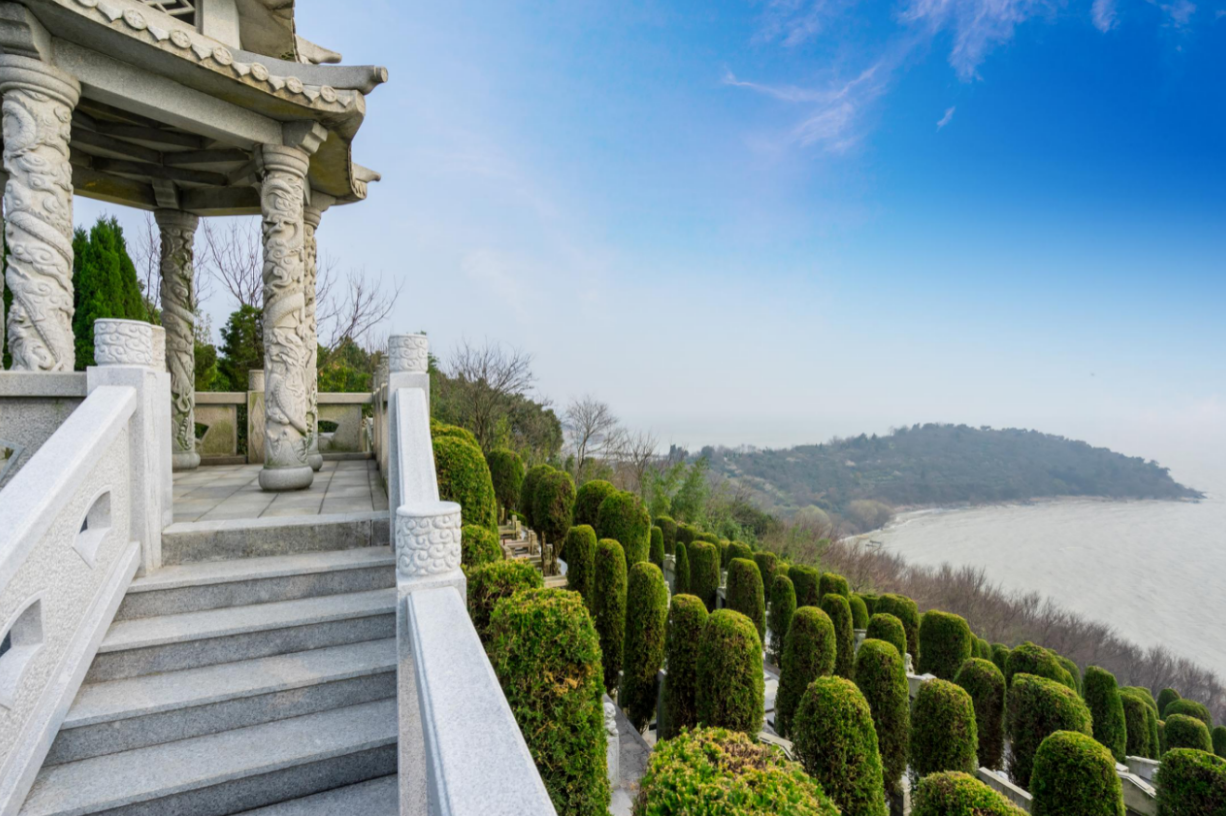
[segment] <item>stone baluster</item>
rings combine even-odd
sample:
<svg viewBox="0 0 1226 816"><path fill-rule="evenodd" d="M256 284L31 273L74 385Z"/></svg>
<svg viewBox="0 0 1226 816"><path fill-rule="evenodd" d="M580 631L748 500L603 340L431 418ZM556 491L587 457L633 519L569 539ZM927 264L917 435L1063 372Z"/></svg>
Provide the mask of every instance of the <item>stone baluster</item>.
<svg viewBox="0 0 1226 816"><path fill-rule="evenodd" d="M175 471L196 469L201 459L195 449L195 382L194 339L196 295L194 289L193 242L199 219L196 215L176 210L158 209L154 215L160 230L162 323L166 331L167 355L166 361L171 377L173 465Z"/></svg>

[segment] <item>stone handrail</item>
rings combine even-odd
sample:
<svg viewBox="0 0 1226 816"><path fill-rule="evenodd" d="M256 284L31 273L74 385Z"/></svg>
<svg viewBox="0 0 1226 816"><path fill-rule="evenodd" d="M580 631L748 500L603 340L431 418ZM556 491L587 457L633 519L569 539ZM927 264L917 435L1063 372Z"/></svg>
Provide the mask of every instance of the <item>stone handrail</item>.
<svg viewBox="0 0 1226 816"><path fill-rule="evenodd" d="M253 406L260 404L253 398L262 392L257 389L250 392L195 392L195 422L209 427L204 437L197 441L197 450L205 464L231 463L239 458L238 431L239 406ZM375 402L377 394L369 392L319 392L318 397L319 419L340 425L335 435L329 435L321 444L322 453L369 453L371 449L366 441L363 418L363 407ZM253 434L251 425L262 421L262 415L248 413L248 439L263 436L258 431ZM250 459L263 462L261 449Z"/></svg>
<svg viewBox="0 0 1226 816"><path fill-rule="evenodd" d="M460 506L440 501L431 443L425 336L392 336L387 382L376 393L376 418L380 417L379 392L390 395L382 425L376 421L376 436L386 431L387 470L399 601L397 606L400 812L403 816L550 816L556 812L467 612L465 576L460 569Z"/></svg>

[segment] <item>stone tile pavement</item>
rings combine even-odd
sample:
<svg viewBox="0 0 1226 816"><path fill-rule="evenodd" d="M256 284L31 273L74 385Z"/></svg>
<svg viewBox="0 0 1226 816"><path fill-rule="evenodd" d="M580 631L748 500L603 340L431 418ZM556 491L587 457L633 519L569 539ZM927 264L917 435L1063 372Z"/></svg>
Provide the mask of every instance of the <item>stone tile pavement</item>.
<svg viewBox="0 0 1226 816"><path fill-rule="evenodd" d="M174 522L183 522L264 518L283 516L304 516L367 512L388 509L388 501L375 460L349 461L325 461L309 489L282 493L268 493L261 490L258 481L261 465L203 466L195 470L174 474Z"/></svg>

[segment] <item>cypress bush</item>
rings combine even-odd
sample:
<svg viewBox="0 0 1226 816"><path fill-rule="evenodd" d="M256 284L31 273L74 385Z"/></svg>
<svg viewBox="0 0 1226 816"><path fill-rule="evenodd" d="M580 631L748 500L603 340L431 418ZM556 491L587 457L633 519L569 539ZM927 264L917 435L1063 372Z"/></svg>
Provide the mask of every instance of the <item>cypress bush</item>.
<svg viewBox="0 0 1226 816"><path fill-rule="evenodd" d="M820 574L815 568L803 565L794 564L789 567L788 576L793 582L798 607L809 606L816 607L820 605L821 597L818 593Z"/></svg>
<svg viewBox="0 0 1226 816"><path fill-rule="evenodd" d="M635 804L634 816L801 816L839 816L839 812L817 783L807 775L799 764L788 760L772 746L757 744L740 732L723 729L698 729L659 745L653 752Z"/></svg>
<svg viewBox="0 0 1226 816"><path fill-rule="evenodd" d="M691 572L687 549L687 545L679 541L675 543L674 580L673 590L675 594L690 594L690 578Z"/></svg>
<svg viewBox="0 0 1226 816"><path fill-rule="evenodd" d="M486 528L471 524L462 526L461 533L461 545L462 555L461 562L464 567L473 567L484 563L503 560L504 554L497 535Z"/></svg>
<svg viewBox="0 0 1226 816"><path fill-rule="evenodd" d="M790 738L793 718L806 689L817 678L832 674L835 667L837 651L834 626L828 615L817 607L805 606L796 609L785 637L778 685L775 702L775 729L782 736Z"/></svg>
<svg viewBox="0 0 1226 816"><path fill-rule="evenodd" d="M660 527L663 537L664 548L667 555L673 555L675 551L675 546L677 538L677 530L678 526L674 520L668 516L663 515L657 517L655 520L656 525Z"/></svg>
<svg viewBox="0 0 1226 816"><path fill-rule="evenodd" d="M533 513L535 502L536 487L542 477L554 470L550 465L542 464L528 469L523 480L518 508L520 513L524 516L524 521L529 528L536 529L536 525Z"/></svg>
<svg viewBox="0 0 1226 816"><path fill-rule="evenodd" d="M1109 672L1097 666L1087 666L1084 677L1084 699L1092 717L1094 738L1111 752L1117 762L1123 762L1126 754L1127 744L1127 729L1123 705L1115 677Z"/></svg>
<svg viewBox="0 0 1226 816"><path fill-rule="evenodd" d="M745 615L753 622L758 632L760 640L764 640L766 623L764 591L763 582L754 561L742 557L731 560L728 571L726 593L726 606Z"/></svg>
<svg viewBox="0 0 1226 816"><path fill-rule="evenodd" d="M1011 650L1005 670L1006 683L1011 687L1015 676L1021 673L1029 674L1063 683L1063 670L1051 652L1027 640Z"/></svg>
<svg viewBox="0 0 1226 816"><path fill-rule="evenodd" d="M1059 731L1045 738L1035 754L1030 789L1032 796L1031 816L1125 816L1121 781L1116 772L1114 758L1108 749L1093 738L1082 733Z"/></svg>
<svg viewBox="0 0 1226 816"><path fill-rule="evenodd" d="M891 614L877 612L870 619L866 631L866 638L878 639L891 643L899 651L900 655L905 655L907 651L907 642L905 632L901 621Z"/></svg>
<svg viewBox="0 0 1226 816"><path fill-rule="evenodd" d="M992 648L990 643L984 638L980 637L976 637L977 650L975 656L976 657L990 661L992 660Z"/></svg>
<svg viewBox="0 0 1226 816"><path fill-rule="evenodd" d="M870 618L877 611L875 607L879 596L873 593L860 593L860 597L864 600Z"/></svg>
<svg viewBox="0 0 1226 816"><path fill-rule="evenodd" d="M1081 674L1078 666L1072 660L1068 658L1053 652L1053 654L1064 670L1068 673L1072 688L1080 694L1082 690L1081 681Z"/></svg>
<svg viewBox="0 0 1226 816"><path fill-rule="evenodd" d="M717 546L721 544L721 540L715 533L700 531L696 533L695 540L705 541ZM722 542L726 546L727 542Z"/></svg>
<svg viewBox="0 0 1226 816"><path fill-rule="evenodd" d="M1205 705L1189 699L1180 699L1169 704L1162 714L1163 718L1169 722L1171 715L1178 714L1189 716L1199 720L1204 723L1206 727L1212 727L1212 719L1209 711Z"/></svg>
<svg viewBox="0 0 1226 816"><path fill-rule="evenodd" d="M1152 730L1149 744L1151 753L1148 758L1159 759L1166 753L1167 747L1165 737L1165 721L1158 721L1157 726L1157 738L1159 747L1155 753L1153 748L1153 739Z"/></svg>
<svg viewBox="0 0 1226 816"><path fill-rule="evenodd" d="M1146 712L1149 731L1149 746L1150 754L1149 758L1158 759L1161 755L1160 747L1162 744L1162 740L1160 736L1161 726L1156 714L1153 709L1148 707Z"/></svg>
<svg viewBox="0 0 1226 816"><path fill-rule="evenodd" d="M1166 707L1175 700L1182 699L1178 692L1171 688L1165 688L1160 691L1156 701L1157 708L1160 715L1164 717Z"/></svg>
<svg viewBox="0 0 1226 816"><path fill-rule="evenodd" d="M978 657L965 662L953 681L968 693L973 703L977 734L978 766L996 769L1002 768L1004 745L1005 683L1003 673L991 662Z"/></svg>
<svg viewBox="0 0 1226 816"><path fill-rule="evenodd" d="M1003 675L1006 671L1007 661L1011 651L1007 646L1001 643L992 644L992 660L1002 672Z"/></svg>
<svg viewBox="0 0 1226 816"><path fill-rule="evenodd" d="M852 594L849 598L849 604L852 615L853 630L866 630L869 618L866 604L860 595Z"/></svg>
<svg viewBox="0 0 1226 816"><path fill-rule="evenodd" d="M921 779L913 794L911 816L1026 816L1026 812L973 776L962 772L943 772L930 775Z"/></svg>
<svg viewBox="0 0 1226 816"><path fill-rule="evenodd" d="M536 523L536 528L542 539L542 544L549 543L552 547L551 564L555 564L560 556L564 538L572 526L575 495L574 481L568 472L556 470L542 476L537 484L534 497L533 517ZM551 574L557 571L551 568Z"/></svg>
<svg viewBox="0 0 1226 816"><path fill-rule="evenodd" d="M823 573L819 580L819 596L823 597L828 594L838 594L850 599L851 594L848 582L843 576L832 573Z"/></svg>
<svg viewBox="0 0 1226 816"><path fill-rule="evenodd" d="M1218 757L1226 758L1226 726L1216 726L1212 733L1212 740L1214 752Z"/></svg>
<svg viewBox="0 0 1226 816"><path fill-rule="evenodd" d="M686 544L687 546L697 539L699 531L693 525L686 523L681 523L677 525L676 538L676 542Z"/></svg>
<svg viewBox="0 0 1226 816"><path fill-rule="evenodd" d="M558 815L605 816L611 799L607 774L601 675L601 653L591 619L579 596L560 589L534 589L521 592L497 604L490 622L489 658Z"/></svg>
<svg viewBox="0 0 1226 816"><path fill-rule="evenodd" d="M917 779L932 773L947 771L962 771L974 774L978 766L977 751L977 729L973 699L963 688L949 681L935 679L922 683L916 695L911 712L910 762L912 770Z"/></svg>
<svg viewBox="0 0 1226 816"><path fill-rule="evenodd" d="M835 634L836 654L835 675L852 679L854 673L855 645L850 606L846 597L842 595L831 593L823 597L821 606L833 623Z"/></svg>
<svg viewBox="0 0 1226 816"><path fill-rule="evenodd" d="M1212 740L1208 729L1202 721L1188 715L1175 713L1168 716L1165 721L1165 732L1167 751L1179 748L1191 748L1209 753L1213 752Z"/></svg>
<svg viewBox="0 0 1226 816"><path fill-rule="evenodd" d="M1138 695L1148 707L1161 717L1165 713L1160 711L1150 689L1142 686L1128 686L1121 689L1132 692Z"/></svg>
<svg viewBox="0 0 1226 816"><path fill-rule="evenodd" d="M764 715L764 679L761 643L753 623L742 614L730 609L721 609L710 615L704 628L699 645L696 700L698 720L703 725L741 731L755 740L762 726Z"/></svg>
<svg viewBox="0 0 1226 816"><path fill-rule="evenodd" d="M496 500L490 472L480 448L453 437L441 437L433 439L433 447L440 500L453 501L461 506L462 523L484 527L497 534Z"/></svg>
<svg viewBox="0 0 1226 816"><path fill-rule="evenodd" d="M884 778L871 711L862 694L851 681L840 677L822 677L813 681L806 690L796 713L793 734L794 752L807 772L818 782L838 807L842 816L884 816L887 812L884 796Z"/></svg>
<svg viewBox="0 0 1226 816"><path fill-rule="evenodd" d="M662 570L664 565L664 559L665 555L663 533L660 527L654 526L650 530L649 561Z"/></svg>
<svg viewBox="0 0 1226 816"><path fill-rule="evenodd" d="M972 657L973 636L965 619L957 615L936 610L930 610L923 615L920 626L920 657L918 668L920 674L930 673L941 679L952 681L963 664Z"/></svg>
<svg viewBox="0 0 1226 816"><path fill-rule="evenodd" d="M544 586L540 572L524 561L502 560L483 564L467 571L467 603L469 615L475 628L483 642L488 642L488 630L492 613L498 602L520 590L540 588Z"/></svg>
<svg viewBox="0 0 1226 816"><path fill-rule="evenodd" d="M729 565L733 559L740 558L750 560L754 560L754 553L752 547L746 543L739 541L734 541L729 544Z"/></svg>
<svg viewBox="0 0 1226 816"><path fill-rule="evenodd" d="M1180 748L1170 750L1163 758L1157 774L1157 794L1158 816L1223 816L1226 812L1226 760L1195 749Z"/></svg>
<svg viewBox="0 0 1226 816"><path fill-rule="evenodd" d="M770 643L772 657L777 665L781 666L785 640L793 615L796 610L796 599L793 584L787 575L776 575L772 585L769 613Z"/></svg>
<svg viewBox="0 0 1226 816"><path fill-rule="evenodd" d="M875 608L877 613L885 613L890 614L897 618L903 625L907 641L907 651L911 654L913 662L918 666L920 649L919 638L919 630L920 618L917 604L905 596L894 594L884 594L879 598Z"/></svg>
<svg viewBox="0 0 1226 816"><path fill-rule="evenodd" d="M1070 689L1057 681L1024 673L1015 675L1007 693L1007 721L1006 730L1011 746L1008 771L1013 782L1023 788L1029 787L1035 753L1043 740L1057 731L1073 731L1092 736L1092 722L1090 713L1084 702Z"/></svg>
<svg viewBox="0 0 1226 816"><path fill-rule="evenodd" d="M597 539L594 531L590 525L578 525L572 527L568 532L565 545L566 558L568 567L567 576L568 588L579 593L590 611L594 611L594 573Z"/></svg>
<svg viewBox="0 0 1226 816"><path fill-rule="evenodd" d="M857 653L855 667L855 682L870 707L883 769L885 789L888 795L895 798L901 794L901 779L907 767L908 739L910 728L910 707L909 690L902 655L894 645L881 640L865 639Z"/></svg>
<svg viewBox="0 0 1226 816"><path fill-rule="evenodd" d="M726 540L718 540L712 542L716 547L719 554L719 562L721 570L726 570L727 566L731 559L731 555L730 542Z"/></svg>
<svg viewBox="0 0 1226 816"><path fill-rule="evenodd" d="M650 516L637 495L624 491L616 491L605 498L599 508L596 529L600 538L608 538L618 541L624 549L627 568L638 562L648 560L650 533Z"/></svg>
<svg viewBox="0 0 1226 816"><path fill-rule="evenodd" d="M707 542L696 541L687 547L689 559L689 591L703 600L709 611L714 611L717 605L718 591L720 580L719 555L715 546Z"/></svg>
<svg viewBox="0 0 1226 816"><path fill-rule="evenodd" d="M1126 755L1154 758L1160 754L1158 746L1154 745L1148 719L1148 708L1141 697L1131 690L1121 690L1119 695L1125 717Z"/></svg>
<svg viewBox="0 0 1226 816"><path fill-rule="evenodd" d="M149 308L145 304L135 267L127 250L122 228L115 217L100 217L87 235L82 228L75 229L72 242L74 257L72 274L74 310L72 317L76 371L82 371L95 364L94 347L94 321L106 318L126 319L150 322ZM34 263L42 262L42 258L35 258Z"/></svg>
<svg viewBox="0 0 1226 816"><path fill-rule="evenodd" d="M753 553L753 559L758 568L764 587L769 591L773 584L778 562L776 554L768 551L761 551Z"/></svg>
<svg viewBox="0 0 1226 816"><path fill-rule="evenodd" d="M669 606L667 586L661 569L652 563L641 562L632 566L629 573L626 606L625 638L623 653L623 677L618 698L632 724L641 731L649 724L656 707L657 698L656 679L665 659L666 629Z"/></svg>
<svg viewBox="0 0 1226 816"><path fill-rule="evenodd" d="M659 725L660 738L665 739L675 736L682 728L694 728L698 722L696 697L699 645L708 617L707 609L700 599L692 595L673 595L669 610L666 639L666 655L667 667L664 686L664 722Z"/></svg>
<svg viewBox="0 0 1226 816"><path fill-rule="evenodd" d="M496 500L507 516L516 510L520 499L525 472L525 466L519 455L512 450L504 448L491 450L486 458L493 483Z"/></svg>
<svg viewBox="0 0 1226 816"><path fill-rule="evenodd" d="M597 522L600 506L607 497L617 492L617 488L608 481L596 479L586 482L577 489L574 510L575 525L589 525L595 529L599 529Z"/></svg>
<svg viewBox="0 0 1226 816"><path fill-rule="evenodd" d="M605 688L611 695L619 684L619 674L622 664L625 631L627 588L627 576L625 558L621 545L613 539L602 539L598 542L595 558L594 583L594 614L603 660Z"/></svg>
<svg viewBox="0 0 1226 816"><path fill-rule="evenodd" d="M474 434L467 429L458 426L442 423L432 418L430 421L431 439L444 438L453 438L458 439L479 448L480 444Z"/></svg>

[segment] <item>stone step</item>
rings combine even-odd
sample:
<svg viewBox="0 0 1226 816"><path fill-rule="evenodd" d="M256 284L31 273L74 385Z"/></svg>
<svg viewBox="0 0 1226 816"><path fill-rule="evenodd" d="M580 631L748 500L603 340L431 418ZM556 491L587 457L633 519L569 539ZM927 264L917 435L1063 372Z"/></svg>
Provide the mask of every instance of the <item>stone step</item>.
<svg viewBox="0 0 1226 816"><path fill-rule="evenodd" d="M245 812L239 816L399 816L398 776L392 775Z"/></svg>
<svg viewBox="0 0 1226 816"><path fill-rule="evenodd" d="M394 774L396 770L397 713L395 699L388 699L49 767L41 769L19 816L80 816L103 813L127 816L170 816L184 813L193 816L225 816Z"/></svg>
<svg viewBox="0 0 1226 816"><path fill-rule="evenodd" d="M193 563L383 546L390 545L389 512L385 510L359 513L173 523L163 531L162 544L163 566Z"/></svg>
<svg viewBox="0 0 1226 816"><path fill-rule="evenodd" d="M396 696L396 647L394 639L385 639L84 685L76 697L44 763L44 767L140 748Z"/></svg>
<svg viewBox="0 0 1226 816"><path fill-rule="evenodd" d="M396 588L241 606L117 622L111 625L85 678L87 684L310 650L337 645L394 637Z"/></svg>
<svg viewBox="0 0 1226 816"><path fill-rule="evenodd" d="M366 547L354 549L250 558L167 566L153 574L133 580L116 616L115 621L130 620L235 606L388 588L395 586L394 555L389 547Z"/></svg>

